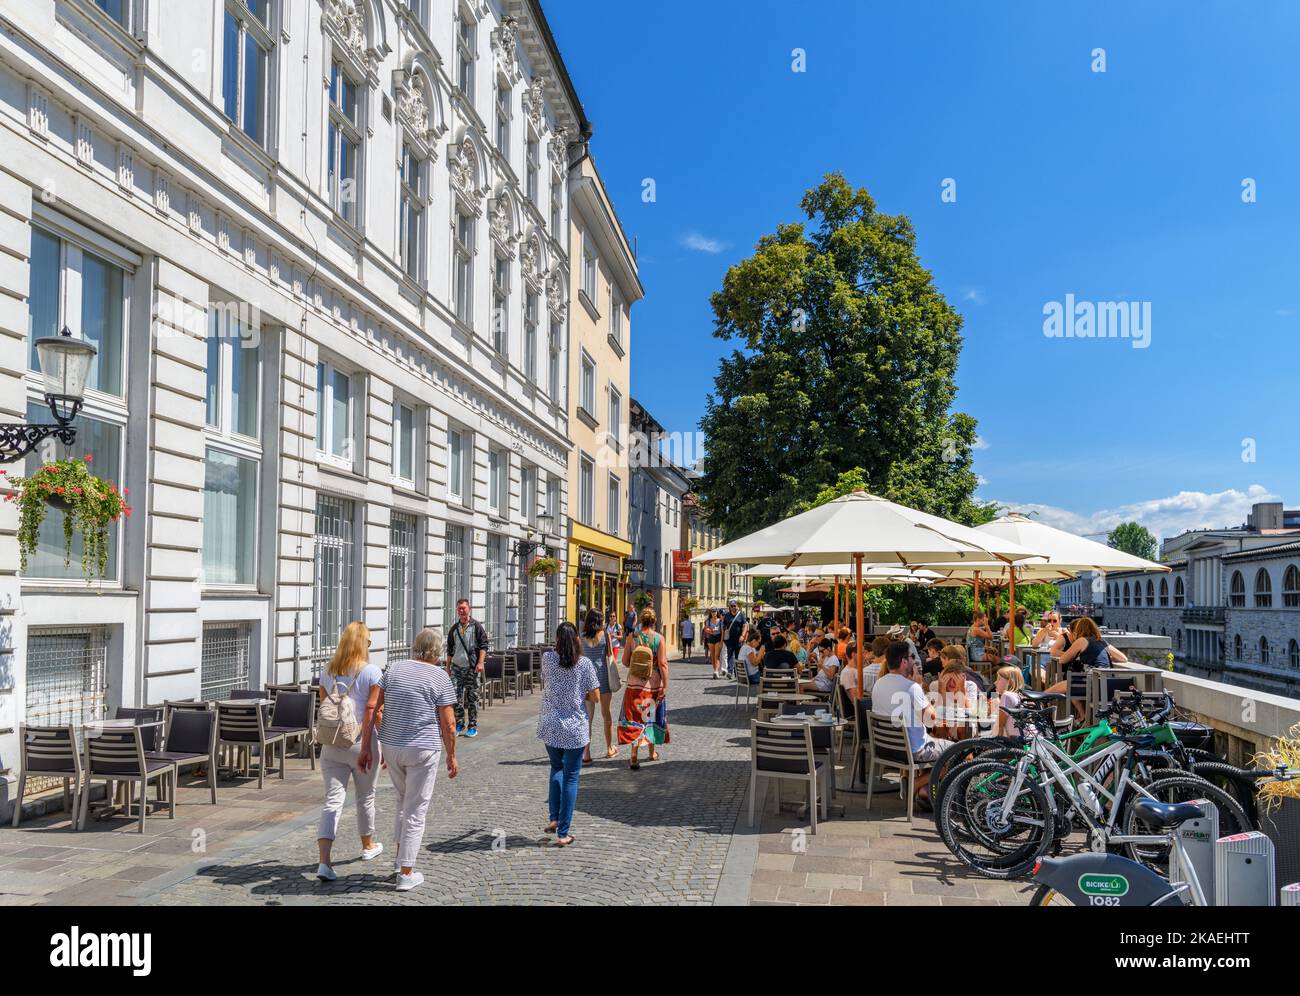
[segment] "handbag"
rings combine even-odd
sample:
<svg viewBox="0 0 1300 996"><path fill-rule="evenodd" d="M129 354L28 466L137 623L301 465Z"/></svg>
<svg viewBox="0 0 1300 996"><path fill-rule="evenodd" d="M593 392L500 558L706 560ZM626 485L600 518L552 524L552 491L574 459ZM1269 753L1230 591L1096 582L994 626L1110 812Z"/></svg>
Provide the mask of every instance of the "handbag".
<svg viewBox="0 0 1300 996"><path fill-rule="evenodd" d="M619 691L622 685L621 678L616 661L612 659L607 659L606 664L608 675L608 686L611 693Z"/></svg>

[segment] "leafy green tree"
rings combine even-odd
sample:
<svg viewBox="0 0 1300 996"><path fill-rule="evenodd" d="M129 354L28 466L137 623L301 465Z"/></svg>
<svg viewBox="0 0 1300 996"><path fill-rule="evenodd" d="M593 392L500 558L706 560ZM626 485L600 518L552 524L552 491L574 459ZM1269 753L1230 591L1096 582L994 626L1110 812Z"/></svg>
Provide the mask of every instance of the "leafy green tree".
<svg viewBox="0 0 1300 996"><path fill-rule="evenodd" d="M952 412L962 319L939 292L917 256L914 229L906 216L882 214L865 188L852 189L842 174L833 173L804 195L800 205L808 221L782 225L760 239L753 254L730 268L713 300L716 337L738 345L722 362L702 425L709 443L698 491L706 508L730 538L766 526L819 499L823 489L838 487L844 474L858 473L861 487L913 507L964 521L977 521L971 453L976 423L969 415Z"/></svg>
<svg viewBox="0 0 1300 996"><path fill-rule="evenodd" d="M1151 561L1156 559L1157 541L1153 534L1143 526L1136 522L1126 522L1119 525L1109 532L1107 538L1108 546Z"/></svg>

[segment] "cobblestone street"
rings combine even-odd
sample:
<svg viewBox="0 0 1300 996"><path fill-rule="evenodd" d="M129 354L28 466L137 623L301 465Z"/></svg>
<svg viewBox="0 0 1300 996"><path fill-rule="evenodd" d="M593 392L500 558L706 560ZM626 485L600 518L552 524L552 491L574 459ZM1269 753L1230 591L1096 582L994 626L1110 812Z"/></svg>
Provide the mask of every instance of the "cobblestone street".
<svg viewBox="0 0 1300 996"><path fill-rule="evenodd" d="M353 811L345 811L336 854L337 882L321 883L314 878L317 809L311 808L273 839L245 851L186 866L132 891L141 903L222 905L317 903L484 904L493 903L710 904L716 901L747 783L748 753L745 742L751 709L735 709L730 687L712 681L703 665L676 664L673 669L669 714L673 742L661 749L662 761L631 772L626 747L616 760L601 760L603 741L597 742L596 763L583 771L573 830L578 843L564 851L552 847L543 832L548 767L545 752L535 735L535 711L541 695L525 696L517 706L507 706L519 719L474 741L460 740L461 774L453 781L440 769L420 864L426 883L414 892L397 894L390 874L393 790L384 773L378 795L379 836L390 850L370 865L359 860ZM495 708L486 714L493 719L506 710Z"/></svg>

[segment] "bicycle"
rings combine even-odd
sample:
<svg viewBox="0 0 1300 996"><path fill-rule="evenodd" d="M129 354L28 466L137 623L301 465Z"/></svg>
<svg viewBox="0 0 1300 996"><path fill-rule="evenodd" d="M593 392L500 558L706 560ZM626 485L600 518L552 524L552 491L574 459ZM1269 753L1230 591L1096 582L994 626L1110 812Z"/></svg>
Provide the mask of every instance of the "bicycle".
<svg viewBox="0 0 1300 996"><path fill-rule="evenodd" d="M1089 853L1059 858L1045 857L1034 866L1034 880L1040 884L1029 901L1030 906L1068 905L1115 906L1205 906L1213 905L1184 849L1178 829L1182 824L1206 816L1202 806L1190 802L1171 804L1141 798L1130 807L1137 819L1146 825L1166 832L1158 834L1113 837L1111 843L1154 844L1166 847L1177 857L1177 865L1187 876L1186 881L1175 881L1161 876L1145 865L1114 853ZM1292 780L1300 776L1300 769L1275 768L1248 772L1258 780Z"/></svg>
<svg viewBox="0 0 1300 996"><path fill-rule="evenodd" d="M1251 828L1247 817L1233 797L1209 782L1186 772L1153 777L1143 763L1142 753L1156 744L1155 734L1119 734L1107 745L1076 761L1048 737L1033 733L1015 761L977 760L951 771L936 818L941 837L955 856L973 870L992 878L1014 878L1023 875L1053 846L1059 847L1077 820L1088 835L1091 850L1104 851L1114 845L1126 845L1133 859L1157 866L1167 857L1167 849L1142 850L1140 845L1166 842L1133 834L1132 803L1139 797L1176 803L1189 798L1206 799L1219 810L1221 826L1229 833ZM1020 723L1024 710L1010 710Z"/></svg>

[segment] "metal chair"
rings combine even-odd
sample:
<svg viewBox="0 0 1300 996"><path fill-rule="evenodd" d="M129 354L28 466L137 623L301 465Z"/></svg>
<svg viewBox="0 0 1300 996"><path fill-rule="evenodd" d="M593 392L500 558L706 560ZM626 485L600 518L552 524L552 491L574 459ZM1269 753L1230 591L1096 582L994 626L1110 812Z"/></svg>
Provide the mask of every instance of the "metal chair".
<svg viewBox="0 0 1300 996"><path fill-rule="evenodd" d="M495 695L499 694L502 702L505 702L504 656L500 653L489 653L485 656L484 665L484 671L481 672L484 694L481 698L487 706L491 706Z"/></svg>
<svg viewBox="0 0 1300 996"><path fill-rule="evenodd" d="M283 738L285 746L291 741L296 741L301 751L305 746L310 757L312 771L316 768L316 752L310 749L314 736L314 725L317 697L311 693L299 690L290 691L281 690L274 700L272 718L268 731Z"/></svg>
<svg viewBox="0 0 1300 996"><path fill-rule="evenodd" d="M85 748L83 764L85 787L82 793L78 826L84 828L88 817L90 786L95 780L110 783L134 783L138 788L139 811L138 833L144 834L148 807L147 789L150 781L158 781L168 803L169 819L175 819L175 803L177 768L174 763L158 758L146 758L143 735L146 727L161 728L161 722L122 728L96 728L93 724L85 729ZM130 816L132 791L127 787L126 812Z"/></svg>
<svg viewBox="0 0 1300 996"><path fill-rule="evenodd" d="M244 770L247 775L251 767L252 749L257 748L259 753L258 774L258 787L262 790L268 761L268 755L278 743L281 752L280 777L284 778L284 763L285 741L284 735L268 732L264 714L259 704L244 705L226 702L217 704L217 748L228 746L242 751L245 756Z"/></svg>
<svg viewBox="0 0 1300 996"><path fill-rule="evenodd" d="M142 725L143 732L142 736L146 752L158 750L159 738L164 720L164 706L153 707L149 706L139 708L123 707L118 707L115 712L115 719L133 719Z"/></svg>
<svg viewBox="0 0 1300 996"><path fill-rule="evenodd" d="M170 762L176 766L178 776L181 769L192 769L206 765L212 804L217 804L216 784L217 778L217 716L211 709L168 708L165 728L164 751L146 752L146 760L152 759Z"/></svg>
<svg viewBox="0 0 1300 996"><path fill-rule="evenodd" d="M751 720L752 740L749 815L750 827L754 824L756 790L758 778L777 779L777 808L779 813L781 803L780 786L782 780L796 780L806 785L808 793L808 808L813 835L817 833L817 808L820 800L823 820L828 817L827 801L829 792L822 792L820 783L826 776L829 766L815 759L811 727L807 724L787 725Z"/></svg>
<svg viewBox="0 0 1300 996"><path fill-rule="evenodd" d="M907 812L909 823L913 822L915 795L910 789L917 773L933 767L933 762L915 762L907 730L891 716L881 716L871 713L866 715L868 735L868 762L867 777L868 787L867 810L871 809L876 768L898 770L900 774L900 798L906 783Z"/></svg>
<svg viewBox="0 0 1300 996"><path fill-rule="evenodd" d="M77 824L79 806L83 789L81 757L77 747L75 727L71 725L42 727L20 724L20 762L12 823L12 827L19 827L26 781L33 777L58 777L62 779L64 808L71 815L74 828Z"/></svg>

